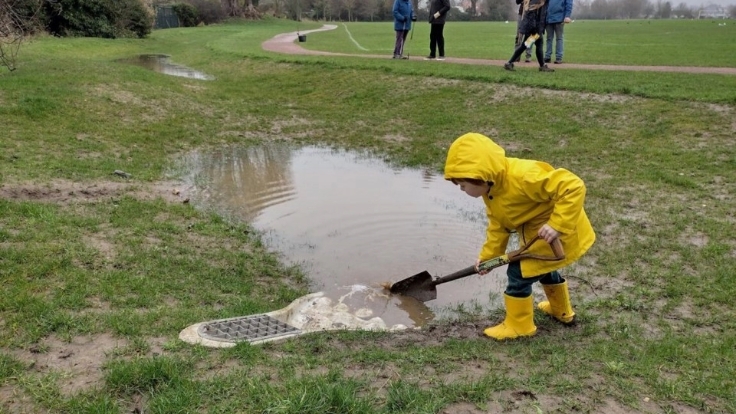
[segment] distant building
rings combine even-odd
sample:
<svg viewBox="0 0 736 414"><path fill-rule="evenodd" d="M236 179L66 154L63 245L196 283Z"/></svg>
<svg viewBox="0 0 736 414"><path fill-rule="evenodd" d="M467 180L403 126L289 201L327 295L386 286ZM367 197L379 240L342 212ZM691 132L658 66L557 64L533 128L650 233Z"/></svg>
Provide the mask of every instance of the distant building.
<svg viewBox="0 0 736 414"><path fill-rule="evenodd" d="M720 6L711 4L711 5L705 7L698 10L698 19L724 19L728 18L728 14L725 8Z"/></svg>

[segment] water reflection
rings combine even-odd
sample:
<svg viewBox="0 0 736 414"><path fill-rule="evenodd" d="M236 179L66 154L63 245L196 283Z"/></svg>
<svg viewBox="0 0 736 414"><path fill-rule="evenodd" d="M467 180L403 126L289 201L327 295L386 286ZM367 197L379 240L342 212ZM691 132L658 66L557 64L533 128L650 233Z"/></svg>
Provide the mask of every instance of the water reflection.
<svg viewBox="0 0 736 414"><path fill-rule="evenodd" d="M188 168L200 192L200 199L207 200L208 205L239 219L254 222L261 212L271 206L287 202L293 199L296 191L293 184L291 164L292 150L285 146L265 146L247 148L230 147L205 153L196 152L189 154L185 162L192 166Z"/></svg>
<svg viewBox="0 0 736 414"><path fill-rule="evenodd" d="M390 167L382 161L362 154L318 147L292 148L281 145L259 147L235 147L189 154L183 162L183 169L196 189L191 201L196 205L213 209L237 219L246 220L265 233L266 244L282 253L287 262L301 265L313 281L313 291L324 291L333 298L341 297L346 287L363 284L380 290L381 283L394 282L426 270L435 276L448 274L473 264L484 239L486 222L482 201L467 196L434 172ZM448 306L464 305L495 306L505 287L504 269L497 269L485 276L477 275L438 286L438 298L425 304L409 298L392 298L379 305L389 309L374 309L375 313L409 325L420 326L445 311Z"/></svg>
<svg viewBox="0 0 736 414"><path fill-rule="evenodd" d="M169 55L157 54L145 54L132 58L119 60L122 62L136 65L161 73L173 76L183 77L201 80L215 80L214 76L208 75L182 65L171 63Z"/></svg>

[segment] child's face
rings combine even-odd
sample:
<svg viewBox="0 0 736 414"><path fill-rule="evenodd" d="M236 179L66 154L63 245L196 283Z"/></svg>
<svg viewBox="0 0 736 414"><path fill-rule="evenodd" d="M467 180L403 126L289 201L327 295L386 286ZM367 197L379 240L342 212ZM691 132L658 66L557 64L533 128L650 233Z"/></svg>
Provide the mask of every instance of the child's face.
<svg viewBox="0 0 736 414"><path fill-rule="evenodd" d="M477 198L489 193L490 187L486 182L480 185L469 182L463 181L458 181L457 183L462 191L468 195L472 197Z"/></svg>

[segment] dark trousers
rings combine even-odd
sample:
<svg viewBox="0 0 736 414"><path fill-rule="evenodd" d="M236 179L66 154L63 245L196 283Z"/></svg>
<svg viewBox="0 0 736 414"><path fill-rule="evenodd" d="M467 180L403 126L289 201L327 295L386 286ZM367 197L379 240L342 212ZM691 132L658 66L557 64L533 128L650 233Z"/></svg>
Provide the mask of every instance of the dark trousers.
<svg viewBox="0 0 736 414"><path fill-rule="evenodd" d="M430 39L430 57L435 57L437 56L436 52L439 52L440 57L445 57L444 38L443 34L444 24L431 24Z"/></svg>
<svg viewBox="0 0 736 414"><path fill-rule="evenodd" d="M409 32L408 30L396 30L396 37L395 46L393 54L395 56L399 56L403 55L404 46L407 36Z"/></svg>
<svg viewBox="0 0 736 414"><path fill-rule="evenodd" d="M521 24L522 17L522 13L518 15L517 28L517 35L515 39L514 50L518 47L523 44L524 39L525 35L522 33L518 31ZM528 60L531 56L531 48L530 48L526 50L526 56ZM512 62L514 62L519 61L519 57L517 59Z"/></svg>
<svg viewBox="0 0 736 414"><path fill-rule="evenodd" d="M541 36L534 42L536 57L540 67L544 66L543 47L543 36ZM517 60L526 49L526 47L522 41L521 45L516 48L509 62L513 62ZM533 33L525 34L524 41L526 41Z"/></svg>
<svg viewBox="0 0 736 414"><path fill-rule="evenodd" d="M543 284L556 284L561 283L564 281L557 271L550 272L536 277L524 278L521 272L520 261L509 263L507 270L508 283L505 293L510 296L514 297L523 298L530 296L532 293L532 285L538 281Z"/></svg>

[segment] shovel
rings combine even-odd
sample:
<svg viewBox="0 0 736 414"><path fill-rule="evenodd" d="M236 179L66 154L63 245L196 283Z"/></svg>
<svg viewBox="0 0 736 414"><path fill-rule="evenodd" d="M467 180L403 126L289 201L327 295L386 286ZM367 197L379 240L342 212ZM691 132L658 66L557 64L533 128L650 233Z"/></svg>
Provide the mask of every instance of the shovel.
<svg viewBox="0 0 736 414"><path fill-rule="evenodd" d="M412 297L424 302L436 299L437 295L437 285L476 274L480 271L493 269L526 258L530 258L547 261L558 261L565 258L564 250L559 239L555 239L550 245L551 250L554 256L545 256L529 253L525 253L534 243L540 240L539 236L536 236L519 249L513 251L503 255L480 263L477 269L475 265L468 267L446 276L434 278L426 270L422 272L393 284L389 289L391 293Z"/></svg>

